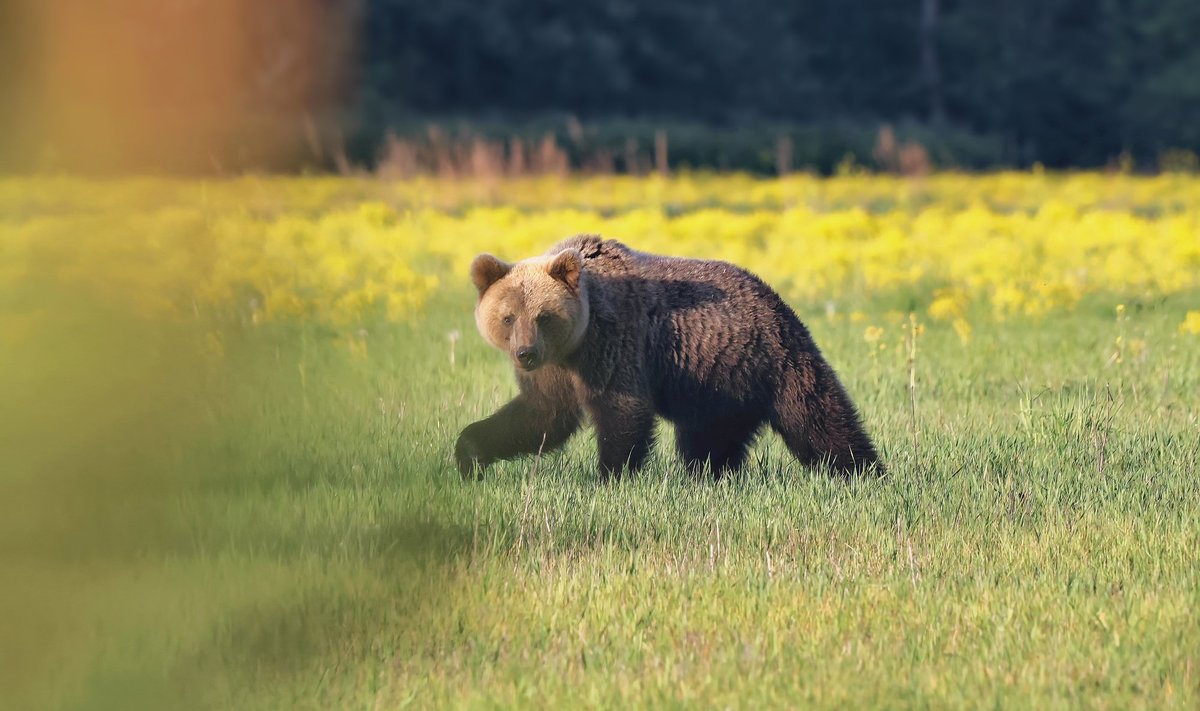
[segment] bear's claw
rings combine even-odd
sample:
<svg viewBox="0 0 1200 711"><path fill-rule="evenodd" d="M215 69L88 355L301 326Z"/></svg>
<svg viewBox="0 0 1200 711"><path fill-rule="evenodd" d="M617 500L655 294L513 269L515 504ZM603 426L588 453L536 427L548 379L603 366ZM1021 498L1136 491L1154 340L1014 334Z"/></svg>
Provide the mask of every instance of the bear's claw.
<svg viewBox="0 0 1200 711"><path fill-rule="evenodd" d="M455 455L457 467L463 479L480 478L483 469L486 465L481 449L465 431L459 436L455 449Z"/></svg>

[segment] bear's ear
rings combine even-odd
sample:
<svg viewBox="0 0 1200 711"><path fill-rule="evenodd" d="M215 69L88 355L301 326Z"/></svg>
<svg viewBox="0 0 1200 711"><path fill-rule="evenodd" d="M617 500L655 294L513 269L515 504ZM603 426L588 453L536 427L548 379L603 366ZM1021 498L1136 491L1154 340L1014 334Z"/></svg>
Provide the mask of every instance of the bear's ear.
<svg viewBox="0 0 1200 711"><path fill-rule="evenodd" d="M547 269L548 273L555 279L563 283L573 290L578 287L583 265L582 257L578 251L572 249L560 252L553 259Z"/></svg>
<svg viewBox="0 0 1200 711"><path fill-rule="evenodd" d="M473 261L470 270L472 279L481 297L491 285L506 275L512 269L512 265L504 262L492 255L486 253L478 255Z"/></svg>

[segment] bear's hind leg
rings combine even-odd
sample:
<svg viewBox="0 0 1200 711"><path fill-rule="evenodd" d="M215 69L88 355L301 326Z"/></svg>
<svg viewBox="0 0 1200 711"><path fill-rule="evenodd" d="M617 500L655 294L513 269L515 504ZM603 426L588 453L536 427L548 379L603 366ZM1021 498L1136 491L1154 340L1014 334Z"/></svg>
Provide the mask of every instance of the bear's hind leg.
<svg viewBox="0 0 1200 711"><path fill-rule="evenodd" d="M685 465L693 475L701 475L707 463L715 477L719 477L725 473L739 469L744 463L751 445L762 423L758 420L709 424L700 427L680 425L676 426L676 445Z"/></svg>
<svg viewBox="0 0 1200 711"><path fill-rule="evenodd" d="M819 360L809 361L802 366L789 365L776 396L771 415L771 426L781 435L792 454L803 464L810 467L826 464L835 472L845 475L862 472L873 466L878 474L884 471L871 440L863 428L856 409L829 366Z"/></svg>

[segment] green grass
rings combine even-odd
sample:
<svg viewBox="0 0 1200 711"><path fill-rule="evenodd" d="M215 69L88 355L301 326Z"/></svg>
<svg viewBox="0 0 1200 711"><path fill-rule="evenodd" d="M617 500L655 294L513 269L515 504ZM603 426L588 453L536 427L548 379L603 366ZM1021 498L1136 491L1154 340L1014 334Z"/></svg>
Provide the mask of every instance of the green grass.
<svg viewBox="0 0 1200 711"><path fill-rule="evenodd" d="M1110 299L1092 299L1070 314L992 324L980 318L966 346L946 324L930 324L918 342L915 420L890 303L868 304L866 322L831 321L815 308L800 312L857 402L891 469L885 479L845 483L797 466L773 434L761 438L745 471L717 482L691 480L672 456L669 427L647 471L611 485L598 482L591 431L578 435L563 452L495 466L481 483L462 482L450 462L458 429L503 403L516 388L504 359L475 335L466 285L445 292L411 325L372 324L362 356L310 326L275 326L221 332L221 365L194 356L196 333L132 324L79 329L73 320L7 355L2 383L18 395L2 413L10 464L0 507L5 620L0 705L16 708L244 708L713 707L1196 708L1200 703L1200 340L1177 333L1187 299L1130 305L1126 336L1145 341L1144 357L1107 365L1118 330ZM862 338L866 324L885 325L888 350L874 351ZM463 333L450 365L448 331Z"/></svg>

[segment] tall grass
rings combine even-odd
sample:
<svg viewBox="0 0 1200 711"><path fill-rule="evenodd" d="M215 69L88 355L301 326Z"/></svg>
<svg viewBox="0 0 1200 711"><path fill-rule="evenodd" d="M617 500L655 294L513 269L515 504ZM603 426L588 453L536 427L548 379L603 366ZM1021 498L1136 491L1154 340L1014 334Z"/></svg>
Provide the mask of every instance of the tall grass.
<svg viewBox="0 0 1200 711"><path fill-rule="evenodd" d="M493 411L515 392L507 361L474 333L471 286L444 261L425 257L412 268L436 273L440 285L395 324L378 308L347 328L313 317L254 318L256 312L143 308L186 287L189 261L138 260L137 245L160 239L197 249L219 208L273 216L318 241L324 228L306 219L367 199L471 211L473 184L316 179L288 181L305 199L288 202L269 181L250 178L224 183L138 181L110 193L70 180L5 186L6 219L39 239L0 243L0 707L16 709L303 709L531 707L676 707L1196 708L1200 703L1200 337L1191 332L1200 293L1186 285L1151 295L1092 290L1045 316L996 318L987 303L958 300L920 281L893 292L846 291L835 303L794 303L861 409L889 467L886 478L845 482L799 467L773 434L759 439L744 470L717 481L689 477L674 454L667 425L646 471L606 485L597 476L594 436L586 429L560 451L494 466L481 482L463 482L450 460L461 427ZM835 208L896 199L890 181L863 178L779 183L683 176L646 182L678 193L679 211L730 200L782 211L784 188ZM1016 211L1033 211L1058 179L1019 180L932 175L915 204L954 204L980 192ZM1074 199L1169 214L1188 210L1186 177L1115 183L1077 175ZM494 198L527 209L599 199L597 186L621 184L612 211L646 188L632 181L553 184L504 180ZM166 213L185 200L204 204L199 218L166 223L100 215L140 215L145 202ZM275 256L259 278L271 284L304 264ZM63 226L110 230L87 241ZM252 251L256 232L238 233Z"/></svg>
<svg viewBox="0 0 1200 711"><path fill-rule="evenodd" d="M890 465L887 479L846 483L800 468L772 435L758 442L746 470L717 482L687 477L671 450L668 429L647 471L613 484L599 483L591 434L578 435L564 451L496 466L481 483L462 482L450 463L450 446L459 428L502 403L514 390L506 364L473 333L468 289L448 289L412 324L371 328L367 345L352 351L305 325L277 325L226 332L220 368L199 366L188 336L155 323L87 330L99 315L77 307L17 350L2 370L6 391L22 394L6 410L8 476L4 481L5 704L12 708L323 708L595 706L1032 707L1192 708L1199 702L1200 486L1197 482L1200 350L1175 329L1185 300L1169 300L1137 310L1122 327L1099 299L1071 315L980 325L966 347L948 326L930 325L913 366L920 402L913 415L908 365L872 358L860 324L827 320L818 309L797 305L859 404ZM1145 358L1110 363L1111 343L1121 327L1135 329L1147 344ZM38 371L53 375L27 390L12 390ZM891 304L878 304L867 320L882 322ZM451 330L465 334L448 358Z"/></svg>

